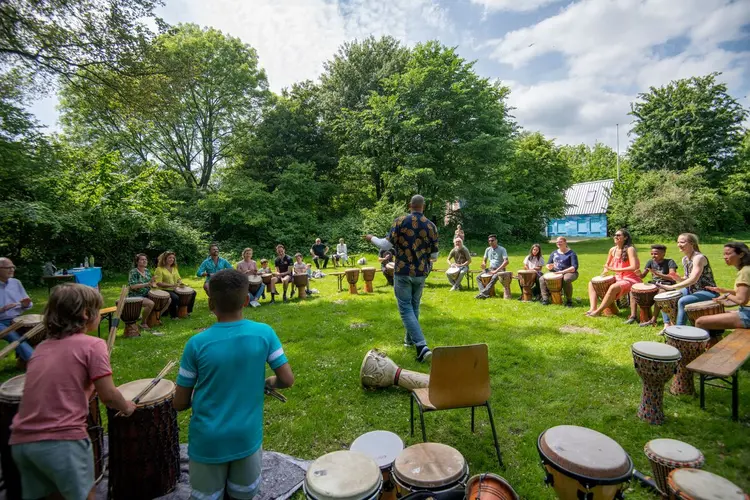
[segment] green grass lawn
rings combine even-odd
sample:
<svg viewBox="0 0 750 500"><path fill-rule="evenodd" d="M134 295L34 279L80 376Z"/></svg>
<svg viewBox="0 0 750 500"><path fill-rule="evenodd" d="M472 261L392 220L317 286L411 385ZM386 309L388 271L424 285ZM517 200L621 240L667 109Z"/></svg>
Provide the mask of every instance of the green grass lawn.
<svg viewBox="0 0 750 500"><path fill-rule="evenodd" d="M750 389L747 368L740 376L740 422L731 421L731 392L708 387L705 412L700 409L698 397L677 397L665 394L666 425L652 427L636 418L642 384L633 367L630 345L638 340L659 340L656 329L624 325L625 311L620 318L585 318L588 307L586 287L591 277L600 273L611 239L571 244L580 257L580 276L573 289L579 301L573 309L515 301L520 294L517 282L513 284L513 300L474 300L475 292L451 293L443 272L431 275L422 300L421 324L431 347L479 343L489 344L493 410L506 468L499 472L486 413L477 411L477 433L471 434L469 409L426 414L427 438L455 447L467 458L472 473L495 472L505 477L522 497L531 499L556 497L544 484L535 443L540 432L559 424L583 425L607 434L625 447L640 471L651 472L642 448L649 439L666 437L683 440L699 448L706 457L705 469L723 476L750 492ZM346 447L359 435L377 429L394 431L409 445L420 441L418 426L414 438L409 435L409 393L398 388L369 392L360 387L359 370L364 355L371 347L383 350L401 367L425 372L429 368L416 362L414 350L402 347L404 333L391 288L378 272L374 294L353 296L337 290L335 276L313 281L320 293L302 301L245 310L246 318L270 324L281 338L297 380L294 387L286 391L287 404L267 398L264 448L310 459ZM164 322L162 337L147 335L132 340L118 337L112 356L116 384L155 376L169 359L178 359L188 338L214 322L199 280L188 280L199 294L192 319ZM731 287L737 271L723 264L721 244L703 245L720 286ZM125 276L101 283L106 305L113 305ZM521 268L527 248L510 248L510 271ZM34 312L42 312L47 295L46 287L29 290L35 303ZM6 358L0 365L2 381L16 374L12 359ZM654 498L647 490L632 484L627 498ZM188 412L179 415L181 441L187 441ZM648 259L648 241L638 241L642 265ZM586 333L562 333L563 326L586 327ZM680 262L676 245L670 241L668 256ZM483 248L470 247L479 254L471 268L478 268ZM542 248L546 257L554 247L546 243ZM445 268L443 256L436 267Z"/></svg>

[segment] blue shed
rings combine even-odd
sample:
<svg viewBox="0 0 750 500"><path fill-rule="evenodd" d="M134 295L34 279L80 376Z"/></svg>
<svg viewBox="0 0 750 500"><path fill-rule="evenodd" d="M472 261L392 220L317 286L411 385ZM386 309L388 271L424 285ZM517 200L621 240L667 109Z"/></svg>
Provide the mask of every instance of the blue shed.
<svg viewBox="0 0 750 500"><path fill-rule="evenodd" d="M561 236L572 237L607 237L607 213L610 195L612 191L614 180L608 179L574 184L566 192L566 199L567 207L564 218L550 220L547 225L547 235L551 237Z"/></svg>

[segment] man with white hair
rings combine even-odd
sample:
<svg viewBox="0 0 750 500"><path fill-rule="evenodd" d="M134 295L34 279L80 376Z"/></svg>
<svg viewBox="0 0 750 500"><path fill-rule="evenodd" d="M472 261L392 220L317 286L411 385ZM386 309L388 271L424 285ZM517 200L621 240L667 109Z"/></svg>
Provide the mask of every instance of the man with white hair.
<svg viewBox="0 0 750 500"><path fill-rule="evenodd" d="M452 286L450 290L451 291L461 290L461 282L468 271L471 260L471 256L469 251L463 244L463 240L459 237L455 237L453 241L454 245L447 258L447 262L451 269L458 268L459 272L456 277L452 277L451 274L447 274L448 279ZM450 262L452 258L454 262Z"/></svg>
<svg viewBox="0 0 750 500"><path fill-rule="evenodd" d="M13 319L17 317L27 310L31 308L33 304L20 281L14 278L16 268L11 260L4 257L0 259L0 330L4 329L10 326ZM30 358L33 352L32 348L27 342L22 342L16 349L17 358L23 363L27 362ZM8 342L12 342L18 340L21 336L16 332L12 332L3 338Z"/></svg>

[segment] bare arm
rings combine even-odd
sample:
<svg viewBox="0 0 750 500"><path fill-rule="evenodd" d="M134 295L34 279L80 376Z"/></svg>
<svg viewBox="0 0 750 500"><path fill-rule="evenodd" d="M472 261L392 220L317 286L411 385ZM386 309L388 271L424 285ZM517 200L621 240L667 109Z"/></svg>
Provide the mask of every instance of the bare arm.
<svg viewBox="0 0 750 500"><path fill-rule="evenodd" d="M106 406L122 412L125 416L129 416L135 411L135 404L125 399L120 391L115 386L111 375L97 379L93 382L97 393L100 399Z"/></svg>
<svg viewBox="0 0 750 500"><path fill-rule="evenodd" d="M177 385L175 396L172 405L174 409L178 411L182 411L190 408L192 401L193 388L185 387Z"/></svg>
<svg viewBox="0 0 750 500"><path fill-rule="evenodd" d="M275 375L271 376L266 379L266 387L270 389L285 389L293 386L295 379L289 363L286 363L274 370Z"/></svg>
<svg viewBox="0 0 750 500"><path fill-rule="evenodd" d="M728 291L724 297L720 297L719 299L724 299L738 305L743 305L747 302L750 295L750 289L747 285L739 284L736 290Z"/></svg>
<svg viewBox="0 0 750 500"><path fill-rule="evenodd" d="M693 267L692 271L688 277L682 281L678 282L674 285L670 286L665 286L666 289L675 290L687 287L692 285L696 283L702 274L706 264L707 264L707 261L703 255L698 256L694 256L693 261Z"/></svg>

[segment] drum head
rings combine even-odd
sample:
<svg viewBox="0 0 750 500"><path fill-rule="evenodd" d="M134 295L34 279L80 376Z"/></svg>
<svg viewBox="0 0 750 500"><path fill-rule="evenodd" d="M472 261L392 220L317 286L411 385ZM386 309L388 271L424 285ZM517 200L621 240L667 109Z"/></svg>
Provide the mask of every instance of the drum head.
<svg viewBox="0 0 750 500"><path fill-rule="evenodd" d="M480 278L484 278L486 279L491 278L492 275L490 273L486 272L482 272L479 276Z"/></svg>
<svg viewBox="0 0 750 500"><path fill-rule="evenodd" d="M657 294L654 298L654 300L659 301L665 301L672 300L676 298L679 299L683 294L679 291L668 291Z"/></svg>
<svg viewBox="0 0 750 500"><path fill-rule="evenodd" d="M163 298L161 299L169 298L169 294L167 291L163 290L156 289L152 289L149 291L149 295L152 295L156 297Z"/></svg>
<svg viewBox="0 0 750 500"><path fill-rule="evenodd" d="M665 331L666 336L681 340L694 341L699 341L708 340L710 336L707 331L696 327L672 325L666 328Z"/></svg>
<svg viewBox="0 0 750 500"><path fill-rule="evenodd" d="M148 392L148 394L141 399L138 405L139 407L153 405L166 399L173 395L176 389L174 382L162 378L155 387ZM118 388L126 400L131 400L136 396L151 383L152 379L141 379L121 385Z"/></svg>
<svg viewBox="0 0 750 500"><path fill-rule="evenodd" d="M704 500L744 500L746 497L740 488L728 480L720 476L703 470L687 468L680 468L671 472L668 480L670 488L683 493L682 497L694 498Z"/></svg>
<svg viewBox="0 0 750 500"><path fill-rule="evenodd" d="M606 282L611 281L616 281L616 280L615 276L595 276L590 280L594 283Z"/></svg>
<svg viewBox="0 0 750 500"><path fill-rule="evenodd" d="M390 467L398 456L404 450L404 443L398 435L388 431L371 431L360 436L350 445L350 450L359 452L373 459L381 469Z"/></svg>
<svg viewBox="0 0 750 500"><path fill-rule="evenodd" d="M254 275L250 275L249 277L248 275L248 281L250 284L254 284L258 285L262 283L262 278L259 276Z"/></svg>
<svg viewBox="0 0 750 500"><path fill-rule="evenodd" d="M127 297L125 300L126 303L142 302L143 301L143 297Z"/></svg>
<svg viewBox="0 0 750 500"><path fill-rule="evenodd" d="M687 443L678 440L661 438L649 441L644 448L644 452L649 459L659 463L663 463L674 466L679 466L683 464L702 464L704 459L703 454L695 447Z"/></svg>
<svg viewBox="0 0 750 500"><path fill-rule="evenodd" d="M25 379L26 375L22 374L14 377L8 380L1 385L0 386L0 400L7 402L20 402L24 391Z"/></svg>
<svg viewBox="0 0 750 500"><path fill-rule="evenodd" d="M45 316L38 314L28 314L22 315L17 317L12 320L12 323L16 323L20 322L24 325L30 326L34 326L42 322Z"/></svg>
<svg viewBox="0 0 750 500"><path fill-rule="evenodd" d="M449 446L438 443L420 443L406 448L396 459L393 466L393 472L399 479L408 484L416 487L435 488L448 485L457 482L466 472L466 461L459 451Z"/></svg>
<svg viewBox="0 0 750 500"><path fill-rule="evenodd" d="M537 271L533 270L529 270L523 269L525 270L519 270L518 269L517 274L527 274L536 275ZM547 274L549 273L544 273Z"/></svg>
<svg viewBox="0 0 750 500"><path fill-rule="evenodd" d="M665 361L673 361L681 359L681 355L678 349L669 345L651 341L640 341L632 344L631 348L632 352L646 358Z"/></svg>
<svg viewBox="0 0 750 500"><path fill-rule="evenodd" d="M643 293L647 293L652 292L658 290L657 286L653 284L643 283L637 283L632 285L631 290L635 292Z"/></svg>
<svg viewBox="0 0 750 500"><path fill-rule="evenodd" d="M551 280L562 279L562 275L557 273L551 272L547 272L549 273L545 273L542 277L546 280L545 281Z"/></svg>
<svg viewBox="0 0 750 500"><path fill-rule="evenodd" d="M319 500L354 500L371 497L377 490L382 480L381 471L373 459L361 453L353 451L336 451L325 455L315 460L308 469L305 479L305 483L309 494Z"/></svg>
<svg viewBox="0 0 750 500"><path fill-rule="evenodd" d="M619 444L607 436L594 430L583 427L568 425L560 425L544 431L539 437L538 444L540 452L550 463L555 468L572 476L576 476L592 479L599 484L610 482L614 484L624 481L631 476L633 467L631 459Z"/></svg>
<svg viewBox="0 0 750 500"><path fill-rule="evenodd" d="M719 308L723 305L712 300L708 300L686 305L685 308L686 311L695 311L707 309Z"/></svg>
<svg viewBox="0 0 750 500"><path fill-rule="evenodd" d="M386 268L391 269L391 270L395 269L395 264L394 262L390 262L386 264Z"/></svg>
<svg viewBox="0 0 750 500"><path fill-rule="evenodd" d="M192 294L194 291L194 289L190 287L186 286L175 287L175 293L180 294Z"/></svg>

